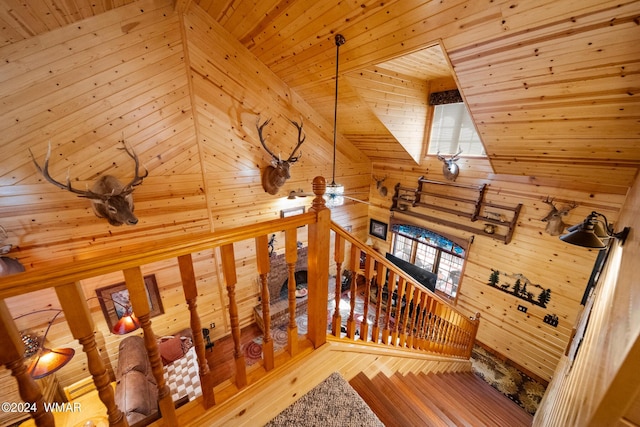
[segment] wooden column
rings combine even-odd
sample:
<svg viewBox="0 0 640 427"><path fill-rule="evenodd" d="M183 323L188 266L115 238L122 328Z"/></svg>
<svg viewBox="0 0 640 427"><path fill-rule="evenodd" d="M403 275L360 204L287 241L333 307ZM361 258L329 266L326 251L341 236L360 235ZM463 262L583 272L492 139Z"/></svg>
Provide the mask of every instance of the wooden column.
<svg viewBox="0 0 640 427"><path fill-rule="evenodd" d="M261 301L263 316L264 329L262 349L264 362L264 368L268 371L274 368L274 345L271 333L270 304L270 298L268 286L268 274L270 270L270 260L267 235L262 235L255 238L256 252L257 268L261 284ZM291 281L287 284L291 289ZM295 280L293 286L295 293Z"/></svg>
<svg viewBox="0 0 640 427"><path fill-rule="evenodd" d="M402 321L401 316L402 318L402 299L404 295L405 285L405 280L403 277L399 277L398 284L396 305L395 316L395 322L392 334L392 345L397 346L400 329L400 324Z"/></svg>
<svg viewBox="0 0 640 427"><path fill-rule="evenodd" d="M135 267L123 270L125 280L133 310L140 323L143 330L143 336L146 349L158 390L158 401L161 414L165 425L177 425L177 420L174 403L168 386L164 377L163 365L161 360L155 335L152 330L150 316L150 308L146 289L142 273L140 267Z"/></svg>
<svg viewBox="0 0 640 427"><path fill-rule="evenodd" d="M114 392L106 368L97 348L94 332L94 324L87 304L85 296L79 281L56 287L55 290L64 313L69 328L74 338L79 341L87 358L87 365L97 389L100 400L105 404L110 426L129 426L123 412L116 406Z"/></svg>
<svg viewBox="0 0 640 427"><path fill-rule="evenodd" d="M19 332L14 322L4 299L0 301L0 344L0 364L5 365L16 379L18 385L19 395L24 402L35 403L36 408L36 412L31 412L31 416L38 427L50 427L54 426L54 418L52 413L44 410L44 399L40 388L29 374L27 368L24 364L24 345Z"/></svg>
<svg viewBox="0 0 640 427"><path fill-rule="evenodd" d="M341 321L340 306L342 286L342 266L344 261L345 247L345 239L340 235L336 233L335 238L334 260L336 264L335 291L335 307L332 319L332 334L337 337L340 337L341 333Z"/></svg>
<svg viewBox="0 0 640 427"><path fill-rule="evenodd" d="M285 230L285 259L288 271L288 299L289 313L288 336L288 345L289 355L294 356L298 351L298 332L296 320L296 293L297 285L295 277L295 269L297 261L297 229L294 228Z"/></svg>
<svg viewBox="0 0 640 427"><path fill-rule="evenodd" d="M215 403L215 399L213 387L213 377L211 374L206 357L205 345L202 333L202 328L201 321L197 312L197 299L198 293L196 280L191 253L182 256L178 257L178 261L185 300L188 306L190 313L190 327L192 331L195 349L198 361L201 382L203 394L203 403L205 408L212 407Z"/></svg>
<svg viewBox="0 0 640 427"><path fill-rule="evenodd" d="M399 346L404 347L406 343L407 334L409 329L409 314L412 301L413 291L414 286L410 283L407 282L405 292L405 304L404 311L402 314L402 326L399 332ZM401 306L401 299L399 295L398 305Z"/></svg>
<svg viewBox="0 0 640 427"><path fill-rule="evenodd" d="M325 205L324 195L326 188L326 180L322 177L316 177L313 181L313 191L315 195L312 206L309 211L316 213L316 222L308 225L308 240L309 244L308 257L308 338L313 344L316 349L326 342L327 328L327 311L330 241L331 212Z"/></svg>
<svg viewBox="0 0 640 427"><path fill-rule="evenodd" d="M235 258L233 244L226 244L221 247L221 254L223 271L227 287L229 302L229 311L231 331L234 344L234 356L236 364L236 385L239 389L247 386L246 366L245 359L241 349L239 320L238 309L235 294L235 288L237 280L235 265Z"/></svg>

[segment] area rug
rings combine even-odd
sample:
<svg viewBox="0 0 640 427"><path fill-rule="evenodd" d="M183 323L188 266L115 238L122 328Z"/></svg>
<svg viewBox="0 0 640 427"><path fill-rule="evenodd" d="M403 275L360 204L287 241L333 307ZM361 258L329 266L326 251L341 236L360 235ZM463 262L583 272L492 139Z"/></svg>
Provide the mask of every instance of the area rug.
<svg viewBox="0 0 640 427"><path fill-rule="evenodd" d="M473 371L489 384L520 406L529 413L534 415L545 392L546 387L520 371L509 363L502 360L487 351L483 348L476 345L473 350L471 359Z"/></svg>
<svg viewBox="0 0 640 427"><path fill-rule="evenodd" d="M264 426L269 427L298 426L313 427L317 426L328 427L383 427L384 425L358 394L339 373L333 373L326 379L284 410Z"/></svg>

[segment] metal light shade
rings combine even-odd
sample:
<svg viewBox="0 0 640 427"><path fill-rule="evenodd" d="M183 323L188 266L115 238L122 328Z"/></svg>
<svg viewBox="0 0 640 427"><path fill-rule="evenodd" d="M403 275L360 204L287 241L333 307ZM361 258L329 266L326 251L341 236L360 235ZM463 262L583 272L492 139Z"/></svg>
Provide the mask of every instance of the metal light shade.
<svg viewBox="0 0 640 427"><path fill-rule="evenodd" d="M568 243L583 247L603 249L607 246L595 233L592 226L590 230L581 226L576 229L571 231L567 234L560 236L560 239L565 242Z"/></svg>
<svg viewBox="0 0 640 427"><path fill-rule="evenodd" d="M134 331L140 328L140 323L136 316L132 313L122 316L114 326L112 332L118 335L124 335Z"/></svg>
<svg viewBox="0 0 640 427"><path fill-rule="evenodd" d="M49 349L43 347L31 364L28 370L32 378L39 379L51 374L55 372L67 364L71 360L75 353L75 350L71 348Z"/></svg>

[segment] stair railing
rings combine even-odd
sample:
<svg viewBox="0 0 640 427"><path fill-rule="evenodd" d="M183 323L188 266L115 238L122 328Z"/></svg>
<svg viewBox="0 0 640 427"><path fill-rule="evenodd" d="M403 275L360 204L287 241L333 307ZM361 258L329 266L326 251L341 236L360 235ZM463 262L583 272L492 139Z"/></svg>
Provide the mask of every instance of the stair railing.
<svg viewBox="0 0 640 427"><path fill-rule="evenodd" d="M236 370L233 380L238 391L248 384L247 370L241 346L241 334L238 305L235 294L237 280L234 244L254 240L256 257L256 270L263 285L261 291L264 325L263 365L265 372L273 369L275 360L273 344L270 340L269 292L265 283L269 268L268 235L285 230L287 263L295 265L297 232L298 227L308 226L308 287L307 304L309 320L307 338L316 349L326 342L330 227L330 210L326 208L323 196L326 186L325 178L317 177L313 180L314 202L308 213L237 228L176 238L165 239L144 247L124 248L108 257L102 256L30 271L0 278L0 363L6 366L16 379L21 398L26 402L35 403L36 410L30 413L38 426L52 426L56 424L53 413L45 411L41 390L28 373L23 359L24 344L5 299L12 297L51 288L55 290L71 334L81 344L100 399L105 406L110 426L125 427L129 425L121 409L117 406L107 370L96 344L93 319L80 281L122 270L133 310L141 323L145 345L157 386L159 408L165 425L178 425L175 407L164 376L156 338L150 318L150 311L141 266L163 260L177 259L192 331L201 331L201 322L197 307L198 286L191 255L206 250L219 249L229 302L228 306ZM209 408L216 404L211 370L205 356L205 344L202 334L194 333L193 338L196 351L203 394L202 401L204 407ZM289 336L298 341L298 336L294 322L290 324ZM295 285L289 295L289 303L295 313ZM288 345L292 356L297 350L297 342Z"/></svg>
<svg viewBox="0 0 640 427"><path fill-rule="evenodd" d="M336 279L331 330L331 334L339 338L368 342L468 359L471 355L479 323L480 314L468 317L444 300L417 282L375 250L333 222L331 228L334 234L334 259L336 266ZM345 253L345 245L350 244L348 267L343 269ZM349 300L350 311L340 310L341 302ZM362 313L355 313L356 304L362 307ZM347 272L347 280L342 281L343 270Z"/></svg>

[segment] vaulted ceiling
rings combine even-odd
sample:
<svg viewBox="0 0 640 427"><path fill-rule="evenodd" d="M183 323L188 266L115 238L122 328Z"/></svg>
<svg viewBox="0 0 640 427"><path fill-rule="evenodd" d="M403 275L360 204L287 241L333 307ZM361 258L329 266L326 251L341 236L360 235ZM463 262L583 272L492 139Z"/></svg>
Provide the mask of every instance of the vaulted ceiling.
<svg viewBox="0 0 640 427"><path fill-rule="evenodd" d="M260 0L175 0L178 12L194 5L204 10L331 123L334 117L335 34L342 33L347 41L340 49L340 84L338 129L375 162L391 158L420 161L426 121L426 92L458 86L471 112L495 173L520 176L531 183L538 179L630 186L640 165L640 43L640 1L564 0L542 0L522 2L497 0L439 1L416 0L306 1ZM0 0L0 46L5 46L135 1L55 0Z"/></svg>

